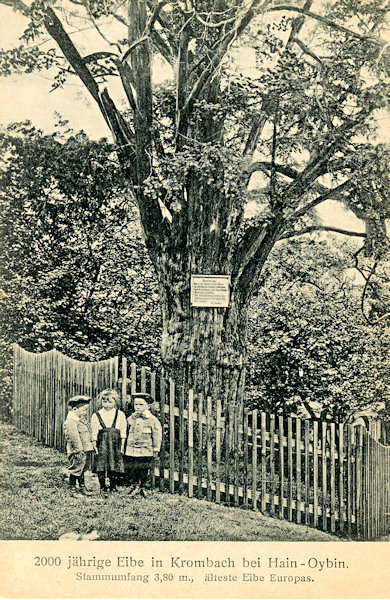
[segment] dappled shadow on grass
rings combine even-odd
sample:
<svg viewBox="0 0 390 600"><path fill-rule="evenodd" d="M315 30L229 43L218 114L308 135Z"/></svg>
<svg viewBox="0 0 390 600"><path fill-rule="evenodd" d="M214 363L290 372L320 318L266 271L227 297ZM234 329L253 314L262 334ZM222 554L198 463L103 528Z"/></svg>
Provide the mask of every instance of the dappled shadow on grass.
<svg viewBox="0 0 390 600"><path fill-rule="evenodd" d="M66 457L58 451L45 447L8 425L0 425L0 539L19 539L54 540L67 533L87 534L97 530L100 540L170 540L193 541L205 540L255 541L338 541L334 536L303 526L299 526L238 508L231 508L168 493L150 492L147 498L129 497L127 488L121 488L119 492L104 498L99 495L97 477L88 475L86 484L95 492L92 497L71 496L66 481Z"/></svg>

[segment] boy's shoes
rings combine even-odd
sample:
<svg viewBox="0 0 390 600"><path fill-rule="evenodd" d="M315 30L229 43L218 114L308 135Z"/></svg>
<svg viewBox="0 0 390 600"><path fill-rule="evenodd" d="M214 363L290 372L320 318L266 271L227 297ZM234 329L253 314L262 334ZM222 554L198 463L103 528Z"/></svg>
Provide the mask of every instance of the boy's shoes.
<svg viewBox="0 0 390 600"><path fill-rule="evenodd" d="M135 488L130 491L129 496L132 497L133 497L140 493L140 491L141 491L139 486L136 486Z"/></svg>
<svg viewBox="0 0 390 600"><path fill-rule="evenodd" d="M144 498L147 496L147 495L144 489L142 487L139 491L140 496Z"/></svg>
<svg viewBox="0 0 390 600"><path fill-rule="evenodd" d="M94 494L84 486L80 486L79 489L79 491L82 495L87 496L91 496Z"/></svg>

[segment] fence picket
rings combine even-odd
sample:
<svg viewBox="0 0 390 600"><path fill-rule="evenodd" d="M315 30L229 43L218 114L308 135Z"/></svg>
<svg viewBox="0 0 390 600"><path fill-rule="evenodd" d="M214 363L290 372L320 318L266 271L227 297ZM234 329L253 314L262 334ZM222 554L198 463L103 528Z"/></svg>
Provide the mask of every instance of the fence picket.
<svg viewBox="0 0 390 600"><path fill-rule="evenodd" d="M313 523L314 527L318 527L318 495L319 491L318 486L318 421L314 421L313 426Z"/></svg>
<svg viewBox="0 0 390 600"><path fill-rule="evenodd" d="M137 391L137 366L134 362L132 363L131 364L131 393L132 395L136 393Z"/></svg>
<svg viewBox="0 0 390 600"><path fill-rule="evenodd" d="M179 393L179 451L178 455L179 465L179 493L183 495L184 489L184 450L185 446L184 433L184 388L182 388Z"/></svg>
<svg viewBox="0 0 390 600"><path fill-rule="evenodd" d="M261 411L261 474L261 512L265 513L266 509L266 413Z"/></svg>
<svg viewBox="0 0 390 600"><path fill-rule="evenodd" d="M339 518L338 523L340 532L343 532L344 528L344 425L340 422L338 432L338 466L339 464L338 472L338 491L339 513Z"/></svg>
<svg viewBox="0 0 390 600"><path fill-rule="evenodd" d="M271 414L270 417L270 478L271 482L270 495L270 515L273 516L275 515L275 497L276 491L275 468L275 415Z"/></svg>
<svg viewBox="0 0 390 600"><path fill-rule="evenodd" d="M283 416L279 416L279 480L280 484L279 495L279 518L284 519L284 421Z"/></svg>
<svg viewBox="0 0 390 600"><path fill-rule="evenodd" d="M292 418L288 416L287 423L287 446L288 468L288 506L287 510L288 514L288 520L291 521L293 520L293 463L293 449L292 426Z"/></svg>
<svg viewBox="0 0 390 600"><path fill-rule="evenodd" d="M146 387L146 369L145 367L141 367L141 392L143 392L145 393L147 388Z"/></svg>
<svg viewBox="0 0 390 600"><path fill-rule="evenodd" d="M203 401L202 394L198 394L198 416L197 414L198 421L198 455L197 459L198 461L198 465L197 474L198 472L197 480L198 484L197 491L197 495L198 499L201 499L203 495L202 487L203 469Z"/></svg>
<svg viewBox="0 0 390 600"><path fill-rule="evenodd" d="M154 371L152 371L150 375L150 394L155 401L156 398L156 372Z"/></svg>
<svg viewBox="0 0 390 600"><path fill-rule="evenodd" d="M188 496L193 498L193 477L194 463L193 446L194 442L193 433L193 391L194 390L190 389L188 395Z"/></svg>
<svg viewBox="0 0 390 600"><path fill-rule="evenodd" d="M257 410L252 410L252 425L251 429L252 443L252 509L257 512Z"/></svg>
<svg viewBox="0 0 390 600"><path fill-rule="evenodd" d="M221 417L222 409L221 404L221 400L218 396L217 400L216 413L216 477L216 502L220 504L221 498L221 434L222 428Z"/></svg>
<svg viewBox="0 0 390 600"><path fill-rule="evenodd" d="M244 508L248 508L248 467L249 457L248 434L248 414L247 410L243 407L243 504Z"/></svg>
<svg viewBox="0 0 390 600"><path fill-rule="evenodd" d="M206 446L207 450L207 490L206 492L208 501L211 501L212 497L212 441L211 432L212 412L211 397L207 396L206 406L207 414L207 422L206 426L207 436Z"/></svg>
<svg viewBox="0 0 390 600"><path fill-rule="evenodd" d="M310 422L307 420L305 420L305 431L304 454L305 458L304 481L304 485L305 493L304 491L305 503L305 524L308 525L310 516L309 511L309 499L310 481L309 458L309 452ZM316 498L315 489L314 490L314 496L313 503ZM314 518L316 518L316 512L313 508ZM315 445L313 440L313 450ZM313 451L313 457L314 455L314 449ZM316 464L316 461L313 463Z"/></svg>
<svg viewBox="0 0 390 600"><path fill-rule="evenodd" d="M166 389L166 381L162 373L160 380L160 421L162 428L163 433L159 459L160 466L159 471L159 486L161 491L163 492L165 488L165 467L166 445L165 441L166 437L164 434L165 432L165 421Z"/></svg>
<svg viewBox="0 0 390 600"><path fill-rule="evenodd" d="M126 409L127 399L127 359L126 357L122 357L122 374L121 393L122 409Z"/></svg>
<svg viewBox="0 0 390 600"><path fill-rule="evenodd" d="M346 498L347 526L348 534L351 535L352 529L352 431L351 426L347 426L347 494Z"/></svg>
<svg viewBox="0 0 390 600"><path fill-rule="evenodd" d="M356 523L357 533L358 537L362 537L362 528L363 524L362 519L362 505L363 483L363 476L362 453L362 447L363 443L362 434L362 427L358 425L357 432L357 447L356 462L357 474L356 497Z"/></svg>
<svg viewBox="0 0 390 600"><path fill-rule="evenodd" d="M170 384L169 391L169 441L169 488L171 493L175 492L174 491L175 479L174 480L175 464L175 399L175 384L171 377L168 384Z"/></svg>
<svg viewBox="0 0 390 600"><path fill-rule="evenodd" d="M322 515L322 528L325 532L327 528L327 507L328 503L327 498L327 438L327 423L322 421L321 447L322 457Z"/></svg>
<svg viewBox="0 0 390 600"><path fill-rule="evenodd" d="M228 407L225 417L224 446L225 444L225 503L229 505L230 503L230 411Z"/></svg>
<svg viewBox="0 0 390 600"><path fill-rule="evenodd" d="M296 490L296 521L299 525L301 522L301 423L300 419L295 419L296 429Z"/></svg>
<svg viewBox="0 0 390 600"><path fill-rule="evenodd" d="M336 519L335 512L336 500L335 461L335 423L331 423L330 426L330 490L330 512L331 532L334 533L335 531Z"/></svg>

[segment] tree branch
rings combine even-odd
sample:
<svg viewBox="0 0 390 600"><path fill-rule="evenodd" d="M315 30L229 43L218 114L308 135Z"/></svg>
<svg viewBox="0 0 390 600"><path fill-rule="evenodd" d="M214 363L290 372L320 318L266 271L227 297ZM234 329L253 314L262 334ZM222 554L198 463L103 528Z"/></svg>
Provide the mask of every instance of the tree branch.
<svg viewBox="0 0 390 600"><path fill-rule="evenodd" d="M361 237L365 238L367 233L355 232L351 231L329 226L310 226L305 228L298 231L284 234L278 237L278 241L302 235L316 231L327 231L337 233L344 235L355 237Z"/></svg>
<svg viewBox="0 0 390 600"><path fill-rule="evenodd" d="M84 56L83 59L86 64L90 62L94 62L96 60L111 58L118 59L118 55L114 53L105 51L100 51Z"/></svg>
<svg viewBox="0 0 390 600"><path fill-rule="evenodd" d="M323 146L316 149L314 154L305 168L287 188L284 193L290 197L301 189L309 189L310 185L320 176L328 172L329 159L336 152L346 133L356 128L358 124L368 116L373 109L367 108L361 110L359 114L350 119L332 131L327 142Z"/></svg>
<svg viewBox="0 0 390 600"><path fill-rule="evenodd" d="M348 179L347 181L333 189L330 189L321 195L309 202L304 206L296 211L288 218L288 222L294 221L305 214L310 210L325 201L342 192L347 191L353 187L351 182Z"/></svg>
<svg viewBox="0 0 390 600"><path fill-rule="evenodd" d="M367 291L370 279L374 275L376 268L377 264L377 260L375 262L368 276L369 277L365 277L361 270L360 272L363 276L365 279L365 283L361 299L361 311L366 321L371 325L373 324L370 320L366 315L364 311L364 304Z"/></svg>
<svg viewBox="0 0 390 600"><path fill-rule="evenodd" d="M300 48L304 53L312 58L322 66L323 66L323 63L321 59L313 52L300 40L298 38L294 38L293 40Z"/></svg>
<svg viewBox="0 0 390 600"><path fill-rule="evenodd" d="M45 13L44 24L50 36L55 40L69 63L80 78L89 92L95 100L104 114L99 92L98 85L87 67L84 60L80 55L69 36L64 29L61 22L55 13L52 8L47 8Z"/></svg>
<svg viewBox="0 0 390 600"><path fill-rule="evenodd" d="M184 125L182 118L181 112L185 104L186 94L186 89L188 81L187 75L188 59L188 51L189 35L187 25L188 22L186 22L180 33L179 48L177 60L178 66L177 70L176 101L176 136L185 133ZM180 145L183 139L184 138L177 138L176 143Z"/></svg>
<svg viewBox="0 0 390 600"><path fill-rule="evenodd" d="M331 28L336 30L347 34L363 41L368 41L375 44L380 47L384 46L385 42L379 38L374 37L360 34L338 24L326 17L317 14L305 9L305 8L294 7L286 5L280 5L276 6L272 6L266 12L283 11L296 12L325 24Z"/></svg>
<svg viewBox="0 0 390 600"><path fill-rule="evenodd" d="M267 115L263 114L260 118L254 120L252 125L246 142L244 147L243 156L252 155L256 148L258 139L262 132L267 121Z"/></svg>
<svg viewBox="0 0 390 600"><path fill-rule="evenodd" d="M245 13L236 25L212 47L213 56L208 64L200 75L197 81L188 95L186 104L183 108L183 113L184 119L188 113L204 88L213 76L215 72L220 65L228 49L233 42L243 31L255 16L255 9L261 0L253 0L251 4ZM264 0L263 7L268 4L270 0Z"/></svg>
<svg viewBox="0 0 390 600"><path fill-rule="evenodd" d="M172 67L173 65L173 55L171 50L164 40L154 28L151 32L151 38L159 52Z"/></svg>
<svg viewBox="0 0 390 600"><path fill-rule="evenodd" d="M257 145L257 142L264 129L267 119L267 115L264 113L261 117L254 120L245 145L243 153L244 156L253 155ZM289 37L286 43L286 49L290 46L293 41L297 41L295 36L299 33L304 23L304 17L300 17L293 20ZM304 7L306 10L310 9L313 2L313 0L306 0Z"/></svg>
<svg viewBox="0 0 390 600"><path fill-rule="evenodd" d="M154 25L159 16L159 14L163 6L168 3L169 0L163 0L156 5L156 6L145 27L144 31L139 38L134 41L133 42L123 55L121 61L125 62L135 48L140 44L144 42L148 39L149 35L153 38L156 43L157 39L159 48L163 48L163 56L165 57L170 54L168 48L161 38L158 33L154 28ZM168 62L172 62L169 59Z"/></svg>
<svg viewBox="0 0 390 600"><path fill-rule="evenodd" d="M249 176L250 176L256 172L261 171L267 173L274 168L277 172L286 176L292 179L296 179L300 173L294 169L286 165L286 166L275 163L273 166L271 162L265 161L256 161L249 166L247 172Z"/></svg>
<svg viewBox="0 0 390 600"><path fill-rule="evenodd" d="M122 84L131 108L135 113L136 109L136 103L131 85L133 84L133 77L130 69L127 63L123 63L121 60L117 60L117 67L121 78Z"/></svg>
<svg viewBox="0 0 390 600"><path fill-rule="evenodd" d="M10 7L14 10L16 11L16 10L20 11L23 15L28 16L29 11L29 7L26 5L20 0L0 0L0 3Z"/></svg>

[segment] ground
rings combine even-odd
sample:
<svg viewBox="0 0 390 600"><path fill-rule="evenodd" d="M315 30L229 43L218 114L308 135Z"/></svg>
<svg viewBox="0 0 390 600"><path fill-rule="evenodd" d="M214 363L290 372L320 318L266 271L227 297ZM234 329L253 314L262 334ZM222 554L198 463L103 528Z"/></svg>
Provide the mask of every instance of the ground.
<svg viewBox="0 0 390 600"><path fill-rule="evenodd" d="M83 535L86 539L115 540L162 540L201 541L211 540L248 541L338 541L337 537L314 529L267 517L252 511L218 505L214 503L161 492L150 492L147 498L129 498L128 488L121 488L118 493L105 498L99 497L97 479L91 474L86 478L88 486L94 490L94 495L88 498L82 496L72 497L69 492L65 478L66 468L66 456L59 451L46 447L18 431L12 425L0 424L0 539L56 540L63 536L73 540Z"/></svg>

